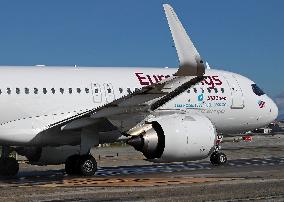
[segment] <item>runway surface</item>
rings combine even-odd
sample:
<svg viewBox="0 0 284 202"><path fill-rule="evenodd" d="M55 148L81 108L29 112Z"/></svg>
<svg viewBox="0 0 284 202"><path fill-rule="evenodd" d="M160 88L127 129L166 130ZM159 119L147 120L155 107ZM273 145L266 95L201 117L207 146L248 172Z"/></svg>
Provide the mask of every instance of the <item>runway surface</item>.
<svg viewBox="0 0 284 202"><path fill-rule="evenodd" d="M123 183L131 181L131 185L140 186L144 186L144 182L149 187L149 178L145 178L140 180L143 175L156 174L169 173L174 174L178 172L203 171L208 170L225 169L229 170L231 169L235 170L241 167L249 167L269 166L272 168L275 166L284 166L284 157L279 158L271 158L263 159L259 158L249 159L243 159L231 160L224 166L214 166L209 163L211 162L189 163L177 163L159 164L140 166L129 166L107 167L103 167L99 168L95 177L87 177L83 178L74 176L70 177L66 175L64 169L51 171L24 172L20 172L18 176L12 179L0 178L1 180L0 187L15 186L22 186L20 187L29 186L42 186L47 187L50 185L51 187L58 186L87 186L85 185L100 186L104 185L127 186ZM191 183L191 180L180 179L175 181L169 180L170 181L160 179L159 181L165 181L165 184ZM216 181L209 178L209 180L201 180L199 182ZM153 185L159 185L159 183L153 183ZM137 178L131 177L133 176L137 176ZM126 177L130 176L130 178ZM127 178L127 180L123 179Z"/></svg>
<svg viewBox="0 0 284 202"><path fill-rule="evenodd" d="M272 142L261 139L259 139L252 143L228 143L224 148L224 152L228 155L229 159L228 164L224 166L213 166L206 160L194 162L158 164L154 164L143 161L143 157L138 153L133 151L131 147L121 148L111 148L112 154L109 148L102 148L95 151L100 166L96 176L92 177L67 176L64 171L64 165L43 167L24 164L20 164L20 172L18 176L12 179L0 178L0 201L146 201L257 201L284 201L284 154L283 139L275 138Z"/></svg>

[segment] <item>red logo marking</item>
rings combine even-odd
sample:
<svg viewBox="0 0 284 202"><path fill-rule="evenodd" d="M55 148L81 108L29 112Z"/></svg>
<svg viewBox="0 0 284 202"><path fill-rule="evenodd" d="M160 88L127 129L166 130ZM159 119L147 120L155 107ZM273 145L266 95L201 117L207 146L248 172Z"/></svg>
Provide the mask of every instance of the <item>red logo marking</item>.
<svg viewBox="0 0 284 202"><path fill-rule="evenodd" d="M149 75L142 73L138 72L140 73L135 73L135 74L139 81L140 85L144 86L151 85L155 83L157 83L162 80L166 78L170 77L170 75Z"/></svg>
<svg viewBox="0 0 284 202"><path fill-rule="evenodd" d="M258 104L260 108L264 108L265 106L265 102L263 101L259 101Z"/></svg>
<svg viewBox="0 0 284 202"><path fill-rule="evenodd" d="M202 82L201 80L202 85L208 85L209 87L209 88L213 89L216 87L214 86L219 86L223 84L223 83L219 78L219 76L207 76Z"/></svg>
<svg viewBox="0 0 284 202"><path fill-rule="evenodd" d="M144 86L151 85L157 83L162 80L166 78L170 77L170 75L157 75L153 74L151 75L145 74L141 72L140 72L135 73L135 74L139 81L140 85ZM223 84L224 83L220 80L219 76L208 76L200 83L203 85L208 85L209 87L209 88L213 89L216 87L214 86L219 86Z"/></svg>

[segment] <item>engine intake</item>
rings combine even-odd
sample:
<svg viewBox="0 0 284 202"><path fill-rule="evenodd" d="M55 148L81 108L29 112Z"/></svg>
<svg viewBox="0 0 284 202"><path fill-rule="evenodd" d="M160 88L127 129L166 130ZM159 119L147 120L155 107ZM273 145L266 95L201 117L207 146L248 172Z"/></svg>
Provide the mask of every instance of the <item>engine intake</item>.
<svg viewBox="0 0 284 202"><path fill-rule="evenodd" d="M146 124L146 128L144 124L144 128L149 130L143 130L142 133L129 139L127 143L132 146L138 151L142 152L145 157L149 159L159 158L162 156L165 146L165 139L164 132L162 128L159 124L159 123L154 121L154 122ZM148 125L152 125L149 128Z"/></svg>

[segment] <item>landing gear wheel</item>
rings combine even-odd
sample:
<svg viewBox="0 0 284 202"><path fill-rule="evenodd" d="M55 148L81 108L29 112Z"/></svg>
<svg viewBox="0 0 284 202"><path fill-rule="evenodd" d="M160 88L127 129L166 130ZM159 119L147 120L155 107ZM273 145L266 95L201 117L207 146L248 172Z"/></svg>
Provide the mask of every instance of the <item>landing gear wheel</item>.
<svg viewBox="0 0 284 202"><path fill-rule="evenodd" d="M81 155L83 156L77 155L73 155L69 157L68 157L65 163L65 170L68 175L78 175L89 176L93 176L97 170L97 163L94 157L90 155Z"/></svg>
<svg viewBox="0 0 284 202"><path fill-rule="evenodd" d="M93 176L97 170L97 163L94 157L90 155L83 155L82 157L81 155L80 162L80 171L82 175L87 176Z"/></svg>
<svg viewBox="0 0 284 202"><path fill-rule="evenodd" d="M80 173L79 162L80 164L80 155L73 155L69 157L68 157L65 163L65 170L68 175L79 175Z"/></svg>
<svg viewBox="0 0 284 202"><path fill-rule="evenodd" d="M227 158L225 154L221 152L213 152L210 157L210 162L214 165L222 165L226 163L227 162Z"/></svg>
<svg viewBox="0 0 284 202"><path fill-rule="evenodd" d="M0 162L0 175L5 176L13 176L17 175L17 174L19 170L19 164L15 158L8 157L8 158L1 159Z"/></svg>

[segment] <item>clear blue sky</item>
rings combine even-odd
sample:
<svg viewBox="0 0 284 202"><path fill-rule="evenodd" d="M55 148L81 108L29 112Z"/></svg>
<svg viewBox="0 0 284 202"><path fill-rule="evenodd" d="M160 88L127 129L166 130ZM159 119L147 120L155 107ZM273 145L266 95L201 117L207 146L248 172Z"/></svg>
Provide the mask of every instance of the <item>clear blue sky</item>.
<svg viewBox="0 0 284 202"><path fill-rule="evenodd" d="M0 1L0 65L32 65L36 64L57 65L102 66L165 66L176 67L178 63L176 54L162 7L162 3L170 3L175 9L202 56L207 60L212 67L240 73L254 80L270 95L274 97L284 91L284 39L284 0L251 0L235 1L221 0L217 1L207 0L197 1L181 0L171 1L149 0L138 1L128 0L106 0L102 1L90 0L80 0L19 1Z"/></svg>

